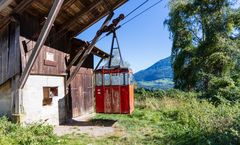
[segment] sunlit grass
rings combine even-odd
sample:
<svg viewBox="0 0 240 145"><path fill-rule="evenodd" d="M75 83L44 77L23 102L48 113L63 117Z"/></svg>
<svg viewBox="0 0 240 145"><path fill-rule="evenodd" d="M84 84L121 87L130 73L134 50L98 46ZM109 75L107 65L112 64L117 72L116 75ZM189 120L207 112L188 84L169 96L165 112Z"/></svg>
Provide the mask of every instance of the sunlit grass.
<svg viewBox="0 0 240 145"><path fill-rule="evenodd" d="M47 127L40 125L34 125L27 127L23 127L9 122L4 118L0 120L0 144L36 144L50 144L73 145L107 145L139 145L143 144L150 145L165 145L169 144L190 145L194 144L211 145L227 145L229 144L236 145L240 144L240 104L221 104L216 106L203 99L198 99L196 93L184 93L176 90L166 91L160 91L150 92L142 90L136 96L135 112L131 115L112 115L100 114L96 115L94 119L116 120L117 122L114 126L116 130L114 133L99 137L94 137L84 134L69 135L61 137L54 135L51 127Z"/></svg>

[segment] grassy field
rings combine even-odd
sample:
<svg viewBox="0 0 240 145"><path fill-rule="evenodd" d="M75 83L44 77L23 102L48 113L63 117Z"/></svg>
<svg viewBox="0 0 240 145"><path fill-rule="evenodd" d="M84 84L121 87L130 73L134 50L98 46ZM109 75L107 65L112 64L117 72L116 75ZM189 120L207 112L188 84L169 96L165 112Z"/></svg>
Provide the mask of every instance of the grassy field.
<svg viewBox="0 0 240 145"><path fill-rule="evenodd" d="M0 122L0 144L12 142L12 144L46 144L79 145L83 144L99 145L103 145L107 144L112 145L132 145L136 144L159 145L173 144L182 145L194 144L211 145L236 145L240 144L240 103L232 104L222 104L215 106L205 100L198 100L195 93L184 93L175 90L166 92L162 91L149 92L143 91L138 92L136 99L136 111L131 115L97 115L94 119L104 119L117 120L116 128L118 132L104 137L94 138L83 134L66 136L59 138L52 133L51 127L46 127L39 125L34 125L26 128L20 127L16 130L16 126L8 122L6 126L6 120L2 119Z"/></svg>

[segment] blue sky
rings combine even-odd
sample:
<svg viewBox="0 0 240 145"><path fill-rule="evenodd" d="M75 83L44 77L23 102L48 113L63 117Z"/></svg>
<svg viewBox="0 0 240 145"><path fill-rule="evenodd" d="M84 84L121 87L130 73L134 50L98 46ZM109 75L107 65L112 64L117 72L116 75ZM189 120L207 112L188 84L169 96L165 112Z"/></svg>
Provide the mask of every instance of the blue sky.
<svg viewBox="0 0 240 145"><path fill-rule="evenodd" d="M122 53L124 60L130 63L132 69L135 73L140 70L145 69L155 63L161 59L168 57L171 53L171 48L172 42L169 38L169 32L167 26L164 26L165 19L167 19L169 10L167 4L168 0L163 0L162 2L150 10L134 20L129 23L117 31L117 33ZM115 11L114 19L116 17L121 13L127 14L146 0L129 0L127 3ZM84 32L79 35L78 38L89 41L92 39L104 20L101 20L90 28ZM98 47L107 52L111 51L110 50L111 44L111 35L103 39L96 44ZM159 0L149 0L149 2L142 7L136 12L128 17L125 21L134 16L146 8L157 2ZM95 57L95 63L100 59Z"/></svg>

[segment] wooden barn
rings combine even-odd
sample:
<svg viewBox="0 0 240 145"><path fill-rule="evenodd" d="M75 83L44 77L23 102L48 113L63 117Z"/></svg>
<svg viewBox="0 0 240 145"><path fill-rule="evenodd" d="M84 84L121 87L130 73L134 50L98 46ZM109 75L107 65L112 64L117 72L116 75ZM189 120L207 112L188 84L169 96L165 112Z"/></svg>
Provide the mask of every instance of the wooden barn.
<svg viewBox="0 0 240 145"><path fill-rule="evenodd" d="M94 82L93 78L94 62L94 55L104 59L109 57L109 55L95 46L96 43L100 36L101 31L98 32L91 42L88 42L74 38L104 17L107 16L101 28L108 24L113 15L113 11L125 3L128 0L0 0L0 116L6 115L16 121L24 123L30 123L42 121L55 125L65 122L67 119L80 116L94 111Z"/></svg>

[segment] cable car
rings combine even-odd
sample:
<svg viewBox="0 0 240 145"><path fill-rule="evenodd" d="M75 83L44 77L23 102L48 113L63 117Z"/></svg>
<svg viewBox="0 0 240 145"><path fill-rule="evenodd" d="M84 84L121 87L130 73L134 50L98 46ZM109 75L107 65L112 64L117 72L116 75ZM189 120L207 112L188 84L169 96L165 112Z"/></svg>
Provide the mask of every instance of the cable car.
<svg viewBox="0 0 240 145"><path fill-rule="evenodd" d="M95 74L96 84L95 90L96 102L96 112L99 113L106 113L125 114L130 114L133 112L134 108L134 87L132 79L132 70L127 68L123 68L107 69L101 68L103 69L96 70Z"/></svg>
<svg viewBox="0 0 240 145"><path fill-rule="evenodd" d="M113 34L111 49L109 61L107 67L105 66L100 69L97 69L101 61L99 63L96 68L95 73L95 86L96 108L96 113L117 114L131 114L134 110L134 92L133 77L133 73L131 69L125 66L122 57L116 33L116 27L120 20L124 19L124 15L122 13L118 18L114 19L112 24L105 28L104 31L109 33L106 35ZM114 62L114 58L116 58L115 54L113 55L114 50L117 50L120 58L118 63ZM117 47L114 47L115 41L117 42Z"/></svg>

